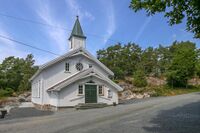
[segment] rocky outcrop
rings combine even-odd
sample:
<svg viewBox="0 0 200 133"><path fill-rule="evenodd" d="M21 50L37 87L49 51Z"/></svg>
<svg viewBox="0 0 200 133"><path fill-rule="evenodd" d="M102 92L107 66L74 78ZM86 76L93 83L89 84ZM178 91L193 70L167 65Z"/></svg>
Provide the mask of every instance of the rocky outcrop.
<svg viewBox="0 0 200 133"><path fill-rule="evenodd" d="M130 90L126 90L121 93L119 98L121 99L119 100L123 100L136 99L149 98L150 96L149 92L139 93L134 93Z"/></svg>
<svg viewBox="0 0 200 133"><path fill-rule="evenodd" d="M189 86L190 85L195 85L193 86L197 85L200 85L200 78L194 78L189 80L188 81Z"/></svg>
<svg viewBox="0 0 200 133"><path fill-rule="evenodd" d="M21 94L17 97L9 97L5 99L1 100L0 101L0 106L5 106L3 107L10 106L18 106L21 104L19 103L26 102L31 102L31 92L26 92L22 94Z"/></svg>
<svg viewBox="0 0 200 133"><path fill-rule="evenodd" d="M19 95L18 98L19 102L31 102L31 92L26 92L24 93Z"/></svg>

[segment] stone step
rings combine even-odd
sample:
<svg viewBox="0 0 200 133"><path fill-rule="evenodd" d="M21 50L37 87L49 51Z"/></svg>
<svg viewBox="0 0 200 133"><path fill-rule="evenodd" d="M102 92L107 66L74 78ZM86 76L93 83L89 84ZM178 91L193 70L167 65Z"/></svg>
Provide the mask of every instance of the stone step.
<svg viewBox="0 0 200 133"><path fill-rule="evenodd" d="M76 109L86 109L99 108L103 108L107 106L109 106L105 103L87 103L83 104L85 103L81 103L75 106Z"/></svg>

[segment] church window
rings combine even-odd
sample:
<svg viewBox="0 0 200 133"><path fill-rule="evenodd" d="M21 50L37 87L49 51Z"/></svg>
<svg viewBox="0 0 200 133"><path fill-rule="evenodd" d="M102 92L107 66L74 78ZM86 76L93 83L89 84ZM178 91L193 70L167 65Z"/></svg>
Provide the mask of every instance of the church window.
<svg viewBox="0 0 200 133"><path fill-rule="evenodd" d="M69 63L65 63L65 71L67 71L68 73L69 69Z"/></svg>
<svg viewBox="0 0 200 133"><path fill-rule="evenodd" d="M89 68L92 68L92 64L89 64Z"/></svg>
<svg viewBox="0 0 200 133"><path fill-rule="evenodd" d="M111 90L108 90L108 98L112 98L112 94Z"/></svg>
<svg viewBox="0 0 200 133"><path fill-rule="evenodd" d="M79 95L82 95L83 93L83 85L79 85L78 92Z"/></svg>
<svg viewBox="0 0 200 133"><path fill-rule="evenodd" d="M79 71L81 71L83 68L83 64L81 63L77 63L76 65L76 69Z"/></svg>
<svg viewBox="0 0 200 133"><path fill-rule="evenodd" d="M103 86L101 85L98 86L99 94L99 95L103 95Z"/></svg>

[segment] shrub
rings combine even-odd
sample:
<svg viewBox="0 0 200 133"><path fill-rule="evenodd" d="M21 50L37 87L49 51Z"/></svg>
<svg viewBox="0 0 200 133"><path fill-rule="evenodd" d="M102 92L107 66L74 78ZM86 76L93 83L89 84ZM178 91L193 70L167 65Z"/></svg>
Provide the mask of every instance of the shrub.
<svg viewBox="0 0 200 133"><path fill-rule="evenodd" d="M9 88L5 88L7 89L1 89L0 92L0 97L3 97L12 96L13 92L14 92L13 89Z"/></svg>
<svg viewBox="0 0 200 133"><path fill-rule="evenodd" d="M146 80L144 72L141 70L137 70L134 75L133 78L134 76L133 83L136 87L143 87L147 86L147 80Z"/></svg>

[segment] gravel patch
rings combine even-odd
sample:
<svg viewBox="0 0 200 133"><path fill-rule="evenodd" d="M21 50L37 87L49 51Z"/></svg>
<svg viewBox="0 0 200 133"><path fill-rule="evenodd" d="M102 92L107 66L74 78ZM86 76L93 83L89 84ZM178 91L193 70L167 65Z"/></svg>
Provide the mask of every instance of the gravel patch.
<svg viewBox="0 0 200 133"><path fill-rule="evenodd" d="M120 99L119 104L131 104L138 103L151 100L151 99L155 99L155 97L151 97L149 98L135 99L123 100L121 100Z"/></svg>
<svg viewBox="0 0 200 133"><path fill-rule="evenodd" d="M6 115L4 119L0 119L0 121L4 120L8 120L20 118L33 117L42 116L51 115L55 113L51 111L46 111L38 110L32 107L28 108L13 108L11 109L9 114Z"/></svg>

